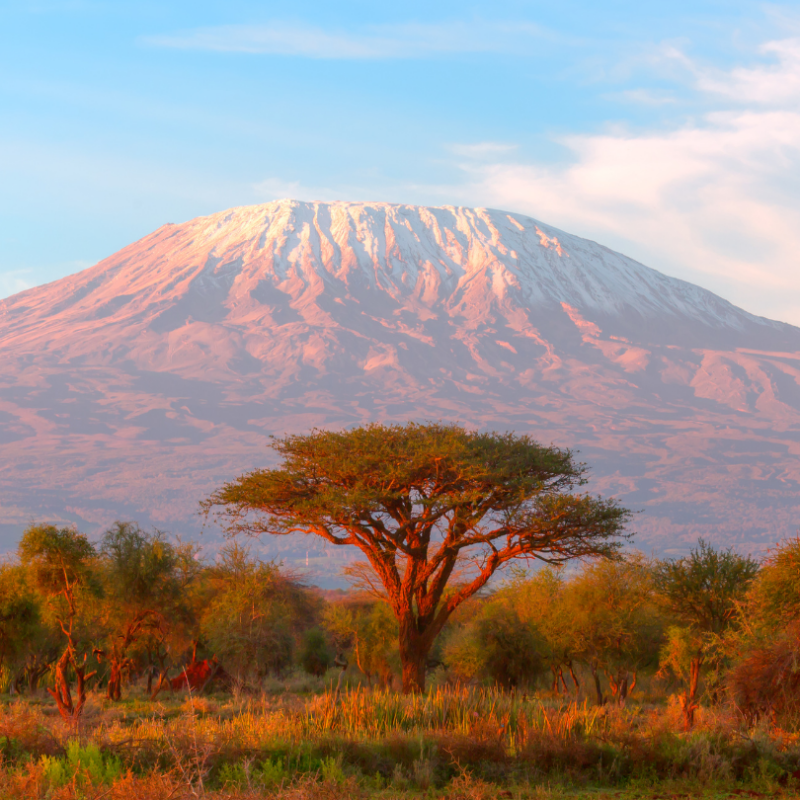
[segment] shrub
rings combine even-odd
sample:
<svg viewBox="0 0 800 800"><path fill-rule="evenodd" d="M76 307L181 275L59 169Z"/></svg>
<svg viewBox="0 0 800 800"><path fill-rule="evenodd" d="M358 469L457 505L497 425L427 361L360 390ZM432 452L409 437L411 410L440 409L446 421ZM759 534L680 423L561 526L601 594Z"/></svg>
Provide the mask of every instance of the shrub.
<svg viewBox="0 0 800 800"><path fill-rule="evenodd" d="M319 677L324 675L333 662L325 635L318 627L307 630L304 636L299 660L303 669L308 673Z"/></svg>

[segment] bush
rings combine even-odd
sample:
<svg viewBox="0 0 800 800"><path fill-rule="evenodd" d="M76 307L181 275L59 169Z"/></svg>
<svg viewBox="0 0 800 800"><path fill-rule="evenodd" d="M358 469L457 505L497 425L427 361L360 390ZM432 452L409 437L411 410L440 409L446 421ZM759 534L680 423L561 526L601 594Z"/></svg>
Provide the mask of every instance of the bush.
<svg viewBox="0 0 800 800"><path fill-rule="evenodd" d="M546 667L542 655L544 647L535 629L521 620L514 610L503 603L496 603L489 601L474 621L454 633L444 648L444 661L461 680L471 680L483 675L502 686L508 687L533 683Z"/></svg>
<svg viewBox="0 0 800 800"><path fill-rule="evenodd" d="M312 628L305 632L303 639L299 660L302 667L307 673L319 677L325 674L332 664L333 660L329 649L327 640L323 632L318 628Z"/></svg>

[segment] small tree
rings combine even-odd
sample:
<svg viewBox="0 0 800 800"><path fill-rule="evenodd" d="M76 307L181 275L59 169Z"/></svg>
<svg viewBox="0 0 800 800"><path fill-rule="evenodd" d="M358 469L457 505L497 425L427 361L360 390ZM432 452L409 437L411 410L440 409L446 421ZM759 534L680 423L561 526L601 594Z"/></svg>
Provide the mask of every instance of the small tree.
<svg viewBox="0 0 800 800"><path fill-rule="evenodd" d="M0 567L0 672L7 672L24 657L27 643L36 638L40 627L40 608L38 599L30 589L25 579L24 570L18 566L3 563Z"/></svg>
<svg viewBox="0 0 800 800"><path fill-rule="evenodd" d="M750 583L758 572L758 563L749 557L742 557L731 549L717 551L701 539L698 546L688 557L660 562L656 567L654 575L657 596L668 618L675 620L679 623L669 629L662 657L662 665L686 681L687 689L680 700L687 730L693 726L701 671L706 661L710 642L720 637L730 625L739 603L744 597Z"/></svg>
<svg viewBox="0 0 800 800"><path fill-rule="evenodd" d="M557 694L562 690L568 691L564 670L568 671L572 679L576 695L581 687L574 668L577 652L574 627L565 607L566 582L561 568L548 566L531 575L527 570L512 568L510 582L498 592L533 633L539 644L541 657L552 673L552 691Z"/></svg>
<svg viewBox="0 0 800 800"><path fill-rule="evenodd" d="M100 549L100 561L105 590L104 616L108 633L106 649L102 653L111 666L106 695L111 700L120 700L122 676L133 664L130 654L142 637L160 626L171 612L179 596L179 585L177 573L177 555L172 545L164 539L162 533L147 534L134 523L118 522L103 537Z"/></svg>
<svg viewBox="0 0 800 800"><path fill-rule="evenodd" d="M312 613L312 600L297 582L282 574L274 563L266 563L250 558L248 551L234 544L222 549L220 562L208 570L208 579L213 592L201 619L201 629L208 643L228 671L242 684L253 678L260 679L270 672L280 672L290 665L296 647L295 634L302 620L308 620Z"/></svg>
<svg viewBox="0 0 800 800"><path fill-rule="evenodd" d="M229 532L286 534L297 530L318 536L336 546L356 546L366 555L377 582L382 585L399 627L399 646L405 692L424 690L427 658L435 639L455 609L482 588L502 565L514 559L530 557L559 562L582 556L615 554L627 511L612 502L573 491L584 484L584 466L574 463L570 451L541 446L525 435L468 432L456 425L410 423L406 425L374 425L341 432L316 431L275 441L273 446L285 461L280 469L254 471L221 488L202 504L207 513L219 507ZM460 571L463 577L453 592L445 593L452 577Z"/></svg>
<svg viewBox="0 0 800 800"><path fill-rule="evenodd" d="M94 571L96 551L84 535L68 528L57 528L53 526L32 526L25 531L19 545L18 553L22 564L30 570L36 586L49 601L56 620L66 640L66 646L55 667L55 687L48 690L55 700L63 719L73 727L78 725L86 699L86 683L96 672L86 673L88 653L87 643L80 641L78 630L80 603L86 596L101 593ZM75 676L77 699L73 704L69 676L70 668Z"/></svg>
<svg viewBox="0 0 800 800"><path fill-rule="evenodd" d="M762 713L796 715L800 707L800 673L797 666L800 661L800 537L794 537L781 542L767 554L736 615L736 624L725 636L726 651L735 663L727 677L727 683L737 707L748 717L754 718Z"/></svg>
<svg viewBox="0 0 800 800"><path fill-rule="evenodd" d="M574 651L579 659L589 665L593 674L598 703L604 702L598 674L600 668L606 676L614 699L621 706L635 687L638 669L649 661L655 661L663 636L663 625L654 600L652 569L640 555L633 554L623 561L597 561L587 564L567 585L562 610L570 628Z"/></svg>
<svg viewBox="0 0 800 800"><path fill-rule="evenodd" d="M208 579L208 573L199 557L199 548L192 542L183 543L179 542L171 548L175 560L173 576L176 586L169 580L169 591L163 593L161 606L157 624L148 626L143 633L140 644L148 658L148 683L147 690L153 700L163 688L170 686L169 671L184 655L191 652L191 665L195 663L197 651L202 634L201 629L202 618L213 595L213 589ZM154 670L157 663L158 678L153 689Z"/></svg>

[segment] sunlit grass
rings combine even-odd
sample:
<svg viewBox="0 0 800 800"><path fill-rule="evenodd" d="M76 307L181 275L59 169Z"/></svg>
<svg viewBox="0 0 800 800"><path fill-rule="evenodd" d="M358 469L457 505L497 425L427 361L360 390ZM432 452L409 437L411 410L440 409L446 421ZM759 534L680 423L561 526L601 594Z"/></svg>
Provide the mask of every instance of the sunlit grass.
<svg viewBox="0 0 800 800"><path fill-rule="evenodd" d="M800 773L800 742L796 728L765 723L749 727L729 709L704 710L693 733L682 732L679 708L632 703L628 707L596 706L587 701L473 687L437 687L425 694L404 696L393 691L358 688L303 697L289 694L241 698L170 696L155 704L134 695L116 705L92 695L78 737L72 739L49 704L19 700L0 706L0 798L141 798L372 797L422 796L471 798L736 796L731 792L754 792L754 796L797 796L793 788Z"/></svg>

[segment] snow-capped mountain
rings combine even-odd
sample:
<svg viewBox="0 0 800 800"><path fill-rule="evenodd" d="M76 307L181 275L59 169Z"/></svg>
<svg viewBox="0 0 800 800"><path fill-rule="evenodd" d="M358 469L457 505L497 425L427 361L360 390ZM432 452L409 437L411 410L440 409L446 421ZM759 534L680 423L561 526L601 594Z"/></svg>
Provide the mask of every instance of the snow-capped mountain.
<svg viewBox="0 0 800 800"><path fill-rule="evenodd" d="M800 445L800 329L751 315L697 286L668 277L604 247L523 216L496 210L361 203L305 203L281 200L163 227L84 272L0 301L0 498L7 547L29 519L66 518L89 530L123 516L188 534L198 528L197 501L222 481L269 461L268 435L378 420L445 419L475 426L531 432L539 439L577 448L592 468L591 490L617 495L631 507L646 509L635 521L643 549L684 550L699 536L752 548L792 533L798 517L796 450Z"/></svg>

